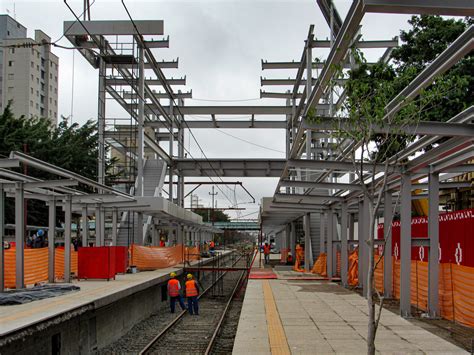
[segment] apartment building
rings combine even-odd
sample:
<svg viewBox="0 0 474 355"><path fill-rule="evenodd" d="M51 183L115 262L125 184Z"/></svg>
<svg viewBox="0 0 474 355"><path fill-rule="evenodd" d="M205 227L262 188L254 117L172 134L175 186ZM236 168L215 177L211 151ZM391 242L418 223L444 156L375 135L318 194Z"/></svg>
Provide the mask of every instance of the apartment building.
<svg viewBox="0 0 474 355"><path fill-rule="evenodd" d="M58 113L58 57L51 52L51 38L40 30L35 30L35 39L27 37L26 28L8 15L0 15L0 42L2 43L0 81L0 111L3 111L7 104L11 102L11 108L15 116L36 117L47 117L55 124L57 123ZM10 47L13 45L21 45L21 47Z"/></svg>

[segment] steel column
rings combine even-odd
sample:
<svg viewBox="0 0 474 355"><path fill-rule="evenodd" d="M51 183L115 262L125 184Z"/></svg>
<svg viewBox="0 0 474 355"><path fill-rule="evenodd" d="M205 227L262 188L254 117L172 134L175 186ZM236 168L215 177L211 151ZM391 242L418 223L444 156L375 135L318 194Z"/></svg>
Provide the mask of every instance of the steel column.
<svg viewBox="0 0 474 355"><path fill-rule="evenodd" d="M170 100L169 111L169 116L171 120L169 140L169 155L171 159L172 160L173 160L173 156L174 134L174 123L173 106L173 102L174 101ZM173 166L171 163L169 166L169 186L168 190L169 194L169 201L173 203Z"/></svg>
<svg viewBox="0 0 474 355"><path fill-rule="evenodd" d="M409 174L403 173L401 179L401 189L400 196L401 200L400 207L400 222L401 226L400 247L400 312L403 317L411 317L410 289L411 257L411 180Z"/></svg>
<svg viewBox="0 0 474 355"><path fill-rule="evenodd" d="M138 101L137 138L137 190L135 195L139 196L143 196L143 192L144 160L144 137L145 103L145 94L144 87L145 83L144 62L144 50L140 45L138 49L139 57L139 67L138 90Z"/></svg>
<svg viewBox="0 0 474 355"><path fill-rule="evenodd" d="M312 262L311 249L311 245L310 224L310 214L306 213L303 218L304 230L304 234L305 246L304 250L305 256L304 254L305 261L304 266L305 264L305 271L308 272L311 270Z"/></svg>
<svg viewBox="0 0 474 355"><path fill-rule="evenodd" d="M144 245L144 236L145 238L143 231L143 220L144 218L143 213L138 212L137 214L136 227L135 239L135 243L139 245Z"/></svg>
<svg viewBox="0 0 474 355"><path fill-rule="evenodd" d="M348 260L348 247L347 236L348 228L347 230L348 220L348 208L346 203L343 203L341 207L341 279L342 285L346 287L347 285Z"/></svg>
<svg viewBox="0 0 474 355"><path fill-rule="evenodd" d="M102 216L100 210L100 206L98 203L95 207L95 236L96 242L95 240L95 245L99 247L104 245L102 243L103 237L101 234L102 230L100 226L102 222L101 219Z"/></svg>
<svg viewBox="0 0 474 355"><path fill-rule="evenodd" d="M328 216L327 220L327 224L328 228L326 249L327 255L327 277L332 279L334 270L333 269L333 248L334 226L334 212L333 210L329 210L327 216Z"/></svg>
<svg viewBox="0 0 474 355"><path fill-rule="evenodd" d="M112 211L112 246L116 246L117 244L118 226L118 211L115 207Z"/></svg>
<svg viewBox="0 0 474 355"><path fill-rule="evenodd" d="M385 238L383 263L384 267L384 295L387 299L392 297L392 290L393 286L392 281L392 274L393 270L392 259L392 237L391 228L393 217L392 197L392 193L390 190L386 190L384 196L384 238Z"/></svg>
<svg viewBox="0 0 474 355"><path fill-rule="evenodd" d="M320 253L325 253L326 247L325 243L326 235L326 229L327 217L327 213L321 213L320 216Z"/></svg>
<svg viewBox="0 0 474 355"><path fill-rule="evenodd" d="M296 224L295 222L291 222L291 226L290 243L290 247L293 258L296 260Z"/></svg>
<svg viewBox="0 0 474 355"><path fill-rule="evenodd" d="M56 235L55 231L56 227L56 201L54 197L52 197L49 202L48 231L48 256L49 260L48 265L48 279L49 283L55 283L55 239Z"/></svg>
<svg viewBox="0 0 474 355"><path fill-rule="evenodd" d="M428 234L430 246L429 249L429 257L428 290L428 313L431 318L439 317L440 313L439 311L438 296L439 268L439 187L439 173L435 172L431 172L429 175L429 204L428 227Z"/></svg>
<svg viewBox="0 0 474 355"><path fill-rule="evenodd" d="M71 236L72 214L72 199L70 195L66 195L64 206L65 217L64 236L64 282L69 283L71 280L70 276L71 272Z"/></svg>
<svg viewBox="0 0 474 355"><path fill-rule="evenodd" d="M364 233L363 228L364 218L363 214L364 208L363 200L358 202L358 283L359 287L363 287L363 274L364 270L363 266L364 256L364 247L363 249L364 239L363 237Z"/></svg>
<svg viewBox="0 0 474 355"><path fill-rule="evenodd" d="M5 271L4 264L4 242L5 220L5 206L4 191L3 184L0 184L0 292L4 292L4 269Z"/></svg>
<svg viewBox="0 0 474 355"><path fill-rule="evenodd" d="M16 253L16 289L20 289L24 288L24 245L25 229L24 206L24 195L23 182L15 182L15 231Z"/></svg>
<svg viewBox="0 0 474 355"><path fill-rule="evenodd" d="M88 214L87 205L86 205L82 207L82 245L83 247L87 247L88 245L89 233Z"/></svg>
<svg viewBox="0 0 474 355"><path fill-rule="evenodd" d="M101 49L101 54L99 57L99 74L98 97L98 182L101 184L105 184L105 124L106 100L106 64L103 58L105 55L103 49ZM105 46L101 43L101 48Z"/></svg>

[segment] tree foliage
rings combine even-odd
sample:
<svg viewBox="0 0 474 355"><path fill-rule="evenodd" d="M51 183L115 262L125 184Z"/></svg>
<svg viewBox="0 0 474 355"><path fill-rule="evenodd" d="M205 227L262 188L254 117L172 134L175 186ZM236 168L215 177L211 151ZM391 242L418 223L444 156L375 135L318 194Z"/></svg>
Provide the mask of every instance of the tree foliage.
<svg viewBox="0 0 474 355"><path fill-rule="evenodd" d="M207 208L201 209L193 209L193 212L199 215L203 218L203 222L228 222L230 221L230 217L225 213L224 212L219 210L215 210L211 208Z"/></svg>

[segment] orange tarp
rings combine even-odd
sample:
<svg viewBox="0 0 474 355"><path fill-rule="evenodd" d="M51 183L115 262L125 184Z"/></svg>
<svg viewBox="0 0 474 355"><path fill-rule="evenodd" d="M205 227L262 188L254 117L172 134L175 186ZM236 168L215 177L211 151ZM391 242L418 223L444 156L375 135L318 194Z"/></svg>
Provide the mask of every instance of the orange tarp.
<svg viewBox="0 0 474 355"><path fill-rule="evenodd" d="M281 251L281 255L280 262L285 264L287 262L288 252L289 254L289 249L287 248L282 248Z"/></svg>
<svg viewBox="0 0 474 355"><path fill-rule="evenodd" d="M187 261L195 261L200 260L200 252L199 247L195 246L197 247L187 247L185 248L186 258Z"/></svg>
<svg viewBox="0 0 474 355"><path fill-rule="evenodd" d="M320 253L320 254L315 262L311 271L313 273L318 274L321 276L326 277L327 275L326 265L327 259L326 260L327 256L326 253Z"/></svg>
<svg viewBox="0 0 474 355"><path fill-rule="evenodd" d="M295 254L296 252L296 258L295 263L292 270L300 272L304 272L304 270L305 269L301 268L302 261L304 260L304 250L299 244L298 246L297 244Z"/></svg>
<svg viewBox="0 0 474 355"><path fill-rule="evenodd" d="M169 267L183 262L183 246L179 245L171 247L154 247L148 246L148 247L136 245L131 245L131 265L136 266L138 270L152 270Z"/></svg>
<svg viewBox="0 0 474 355"><path fill-rule="evenodd" d="M349 285L353 286L357 286L358 284L358 252L359 251L355 250L354 251L350 253L348 259L349 259L348 270L348 279L347 281Z"/></svg>

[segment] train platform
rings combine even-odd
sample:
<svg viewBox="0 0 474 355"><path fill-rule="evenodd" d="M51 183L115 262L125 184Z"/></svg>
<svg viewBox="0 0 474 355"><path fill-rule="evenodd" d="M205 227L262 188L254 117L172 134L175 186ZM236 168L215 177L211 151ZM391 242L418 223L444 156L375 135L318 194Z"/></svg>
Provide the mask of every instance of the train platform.
<svg viewBox="0 0 474 355"><path fill-rule="evenodd" d="M232 354L361 354L366 353L367 315L367 302L363 297L332 282L324 280L297 279L305 274L288 271L275 273L286 276L275 279L251 279L248 283ZM376 346L378 354L466 354L466 351L389 311L384 309L381 318L376 340ZM296 277L289 277L293 272Z"/></svg>
<svg viewBox="0 0 474 355"><path fill-rule="evenodd" d="M23 330L28 331L35 327L41 328L47 321L54 322L77 316L83 313L96 310L102 307L110 305L129 296L159 285L167 281L170 273L174 270L179 276L183 271L183 263L178 265L153 271L146 271L130 274L116 275L116 279L111 281L99 280L74 280L73 284L79 286L80 290L72 292L59 296L35 301L23 304L0 307L0 345L8 336L20 337ZM213 258L202 258L201 262L204 265L210 262ZM194 260L189 266L196 266L199 262ZM230 251L222 251L222 255L230 254Z"/></svg>

